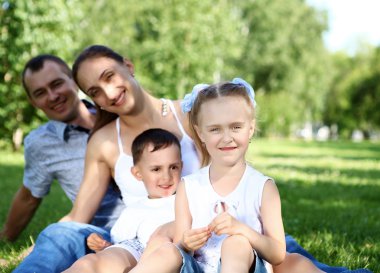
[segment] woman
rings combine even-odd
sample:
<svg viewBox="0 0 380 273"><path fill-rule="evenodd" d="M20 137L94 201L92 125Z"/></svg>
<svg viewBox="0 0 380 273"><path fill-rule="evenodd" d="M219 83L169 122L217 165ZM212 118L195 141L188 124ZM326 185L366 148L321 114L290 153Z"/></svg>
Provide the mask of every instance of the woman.
<svg viewBox="0 0 380 273"><path fill-rule="evenodd" d="M198 155L194 144L188 133L189 127L185 116L180 110L179 101L161 100L154 97L144 90L135 79L133 64L108 48L101 46L91 46L82 52L75 62L73 68L73 75L81 90L91 97L97 107L97 121L88 143L84 176L80 191L72 210L62 221L74 221L88 223L99 205L112 176L121 192L125 206L146 195L146 191L142 183L138 181L131 175L130 168L132 167L131 144L137 135L149 128L163 128L173 133L180 140L184 166L182 175L191 173L199 168ZM132 243L126 248L129 252L117 253L107 250L88 259L101 259L102 263L109 263L114 265L118 259L123 259L127 269L132 267L136 264L137 256L132 254L142 248ZM121 272L126 268L120 268Z"/></svg>

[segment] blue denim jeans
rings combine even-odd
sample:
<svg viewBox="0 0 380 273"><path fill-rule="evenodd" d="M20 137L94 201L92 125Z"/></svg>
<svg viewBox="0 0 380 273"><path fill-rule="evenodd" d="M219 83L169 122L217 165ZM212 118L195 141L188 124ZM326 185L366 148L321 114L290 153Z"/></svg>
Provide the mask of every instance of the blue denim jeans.
<svg viewBox="0 0 380 273"><path fill-rule="evenodd" d="M87 247L86 240L89 235L94 232L98 233L106 240L110 241L110 234L108 230L88 224L84 224L73 222L59 222L50 225L41 232L36 240L34 249L20 264L12 273L52 273L61 272L69 267L78 259L91 251Z"/></svg>
<svg viewBox="0 0 380 273"><path fill-rule="evenodd" d="M344 267L340 267L330 266L322 263L318 261L308 252L300 246L292 236L288 235L286 235L286 248L287 252L292 253L297 253L310 259L314 264L316 266L323 271L327 273L371 273L371 271L366 269L362 269L350 270Z"/></svg>

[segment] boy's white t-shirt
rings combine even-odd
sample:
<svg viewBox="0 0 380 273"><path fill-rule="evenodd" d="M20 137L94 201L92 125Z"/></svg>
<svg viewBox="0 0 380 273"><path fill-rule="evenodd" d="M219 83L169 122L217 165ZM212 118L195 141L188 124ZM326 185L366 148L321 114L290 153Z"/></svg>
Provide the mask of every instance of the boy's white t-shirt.
<svg viewBox="0 0 380 273"><path fill-rule="evenodd" d="M131 204L125 208L120 216L111 230L111 239L113 243L118 243L128 239L133 239L137 238L142 244L145 247L152 233L160 226L169 222L174 221L175 217L175 195L167 197L151 199L147 197Z"/></svg>

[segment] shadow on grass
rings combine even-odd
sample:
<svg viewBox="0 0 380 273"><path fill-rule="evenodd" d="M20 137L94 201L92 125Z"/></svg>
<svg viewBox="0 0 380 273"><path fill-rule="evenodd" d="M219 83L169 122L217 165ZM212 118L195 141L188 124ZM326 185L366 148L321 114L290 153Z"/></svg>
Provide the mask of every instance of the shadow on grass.
<svg viewBox="0 0 380 273"><path fill-rule="evenodd" d="M379 160L380 156L380 154L374 153L370 155L366 154L366 155L359 156L361 155L356 156L340 154L332 154L330 149L328 154L324 154L321 152L318 154L297 154L283 153L261 152L257 155L262 156L267 158L286 159L322 159L326 157L331 157L339 159L350 160Z"/></svg>
<svg viewBox="0 0 380 273"><path fill-rule="evenodd" d="M368 264L377 265L380 258L380 223L379 219L380 211L380 187L373 185L342 185L319 183L305 185L303 181L297 180L290 183L288 182L277 181L281 195L284 224L286 232L298 239L301 245L311 252L319 260L327 264L344 266L350 268L366 267ZM374 272L380 272L380 265L375 268L369 268ZM347 260L343 258L352 255L353 259Z"/></svg>
<svg viewBox="0 0 380 273"><path fill-rule="evenodd" d="M334 165L327 169L325 166L317 167L313 167L307 166L303 167L288 163L283 163L281 164L269 164L265 166L266 172L264 173L269 173L273 170L277 169L278 170L283 170L287 172L295 171L300 173L304 173L308 175L315 175L326 176L320 178L320 180L329 179L334 179L334 177L328 177L333 173L337 173L341 177L353 178L369 180L376 184L380 184L380 170L372 169L360 169L360 165L358 168L352 169L335 168ZM331 180L325 182L333 183L335 182Z"/></svg>
<svg viewBox="0 0 380 273"><path fill-rule="evenodd" d="M286 182L277 181L280 191L282 199L284 218L287 223L293 223L298 230L306 231L305 227L318 230L321 228L327 229L337 236L344 234L349 234L351 238L362 238L375 236L376 241L380 242L380 221L377 220L380 213L379 198L374 198L380 196L380 187L373 185L339 185L320 183L305 185L302 181Z"/></svg>

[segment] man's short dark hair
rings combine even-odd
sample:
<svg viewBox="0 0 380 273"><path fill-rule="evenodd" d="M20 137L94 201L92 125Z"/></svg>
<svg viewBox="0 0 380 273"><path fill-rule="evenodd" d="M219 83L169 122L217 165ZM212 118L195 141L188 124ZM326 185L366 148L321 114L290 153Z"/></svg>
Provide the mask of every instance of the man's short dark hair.
<svg viewBox="0 0 380 273"><path fill-rule="evenodd" d="M29 91L26 85L25 80L25 75L28 69L32 72L36 72L42 69L46 61L51 61L56 63L61 66L63 72L69 76L71 78L72 78L72 74L71 70L67 64L60 58L56 56L48 54L43 54L35 57L29 60L24 67L22 74L22 83L25 90L28 95L29 96L30 96Z"/></svg>
<svg viewBox="0 0 380 273"><path fill-rule="evenodd" d="M163 149L172 145L176 145L180 151L180 145L179 141L175 135L168 131L163 129L157 128L149 129L143 132L135 138L132 144L132 153L133 161L134 165L138 163L141 159L144 150L149 144L153 144L153 149L149 152L153 152L158 150Z"/></svg>

